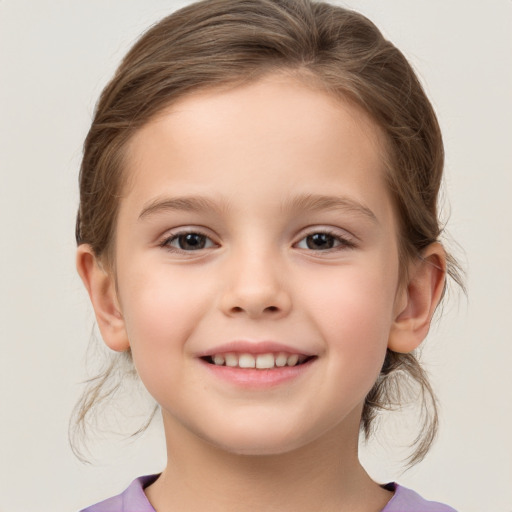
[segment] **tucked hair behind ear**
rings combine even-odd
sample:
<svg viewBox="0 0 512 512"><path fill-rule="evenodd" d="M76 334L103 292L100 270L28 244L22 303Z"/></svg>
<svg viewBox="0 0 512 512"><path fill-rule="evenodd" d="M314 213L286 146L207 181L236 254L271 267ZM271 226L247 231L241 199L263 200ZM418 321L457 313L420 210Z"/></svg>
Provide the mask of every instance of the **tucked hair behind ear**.
<svg viewBox="0 0 512 512"><path fill-rule="evenodd" d="M167 17L148 30L131 49L101 96L85 143L80 175L80 204L76 226L77 244L90 244L97 257L114 271L116 218L126 179L124 172L125 149L133 134L160 111L183 96L205 88L248 83L272 72L288 72L312 82L329 93L355 103L379 125L387 139L386 179L399 219L401 268L431 243L438 240L441 232L437 209L438 194L442 176L444 155L441 133L435 114L412 68L399 50L382 36L373 23L358 13L326 3L307 0L206 0L188 6ZM414 354L401 354L388 351L379 379L367 397L361 423L363 432L369 437L377 412L404 401L399 383L404 379L417 384L419 390L418 399L424 412L410 463L421 461L433 441L437 428L436 400L426 375ZM117 389L110 379L120 376L113 365L92 381L77 411L78 427L85 425L89 416L106 395L101 389ZM461 283L455 260L448 257L448 271L457 283Z"/></svg>

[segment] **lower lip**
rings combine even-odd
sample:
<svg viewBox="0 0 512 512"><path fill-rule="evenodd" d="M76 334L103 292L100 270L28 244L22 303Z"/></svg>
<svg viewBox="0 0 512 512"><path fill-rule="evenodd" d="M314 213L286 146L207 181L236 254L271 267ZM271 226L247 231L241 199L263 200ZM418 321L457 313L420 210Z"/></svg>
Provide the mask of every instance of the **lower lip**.
<svg viewBox="0 0 512 512"><path fill-rule="evenodd" d="M270 369L245 369L234 367L215 365L202 360L200 361L212 375L218 378L240 387L250 389L265 389L275 387L293 380L299 377L309 370L309 369L317 358L313 358L305 363L291 367L277 367Z"/></svg>

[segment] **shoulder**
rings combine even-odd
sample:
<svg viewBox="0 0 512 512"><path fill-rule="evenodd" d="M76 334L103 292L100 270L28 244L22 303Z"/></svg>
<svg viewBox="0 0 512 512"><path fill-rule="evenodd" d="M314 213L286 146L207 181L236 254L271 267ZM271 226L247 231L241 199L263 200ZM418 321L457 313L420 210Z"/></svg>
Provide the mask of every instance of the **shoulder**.
<svg viewBox="0 0 512 512"><path fill-rule="evenodd" d="M154 482L158 477L158 475L151 475L138 478L133 481L125 491L118 495L107 499L80 511L81 512L132 512L135 505L138 512L155 512L148 500L144 492L144 488Z"/></svg>
<svg viewBox="0 0 512 512"><path fill-rule="evenodd" d="M414 491L396 484L391 484L386 488L395 489L395 494L394 495L382 512L457 512L452 508L439 502L427 501Z"/></svg>

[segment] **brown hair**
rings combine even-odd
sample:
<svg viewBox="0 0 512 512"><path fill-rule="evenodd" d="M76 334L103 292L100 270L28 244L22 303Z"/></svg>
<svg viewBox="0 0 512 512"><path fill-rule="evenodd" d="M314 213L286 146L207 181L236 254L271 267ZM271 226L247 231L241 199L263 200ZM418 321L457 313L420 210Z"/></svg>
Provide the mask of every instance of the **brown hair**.
<svg viewBox="0 0 512 512"><path fill-rule="evenodd" d="M310 80L331 93L356 103L379 125L386 137L388 146L387 179L400 222L400 251L402 263L418 256L425 247L439 238L441 230L436 209L444 159L442 138L434 111L411 67L401 52L385 39L373 23L358 13L325 3L306 0L206 0L188 6L165 18L146 32L126 55L114 77L102 93L85 143L80 175L80 204L76 226L77 244L90 244L96 256L111 264L117 212L125 178L123 174L123 160L127 143L135 132L166 106L185 95L203 88L250 82L272 72L291 72ZM366 437L370 435L378 411L400 405L402 379L419 384L423 423L415 444L416 448L409 460L411 464L422 459L433 441L437 428L437 413L434 395L425 373L414 354L400 354L388 350L380 376L366 399L360 426ZM77 426L83 428L93 407L106 399L119 388L120 380L109 384L115 365L111 366L91 382L76 410ZM460 283L456 263L448 257L448 272Z"/></svg>

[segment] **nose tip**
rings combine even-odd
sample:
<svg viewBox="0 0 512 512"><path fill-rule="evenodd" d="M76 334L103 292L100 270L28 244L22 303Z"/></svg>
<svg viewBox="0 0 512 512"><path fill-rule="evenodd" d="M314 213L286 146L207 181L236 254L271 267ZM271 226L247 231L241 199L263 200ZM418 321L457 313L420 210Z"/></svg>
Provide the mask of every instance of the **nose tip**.
<svg viewBox="0 0 512 512"><path fill-rule="evenodd" d="M231 316L240 316L245 315L251 319L255 319L260 317L271 318L278 318L288 314L291 307L291 300L290 296L282 282L276 275L269 274L267 269L264 276L256 272L231 273L231 278L225 289L221 299L221 308L226 315Z"/></svg>

